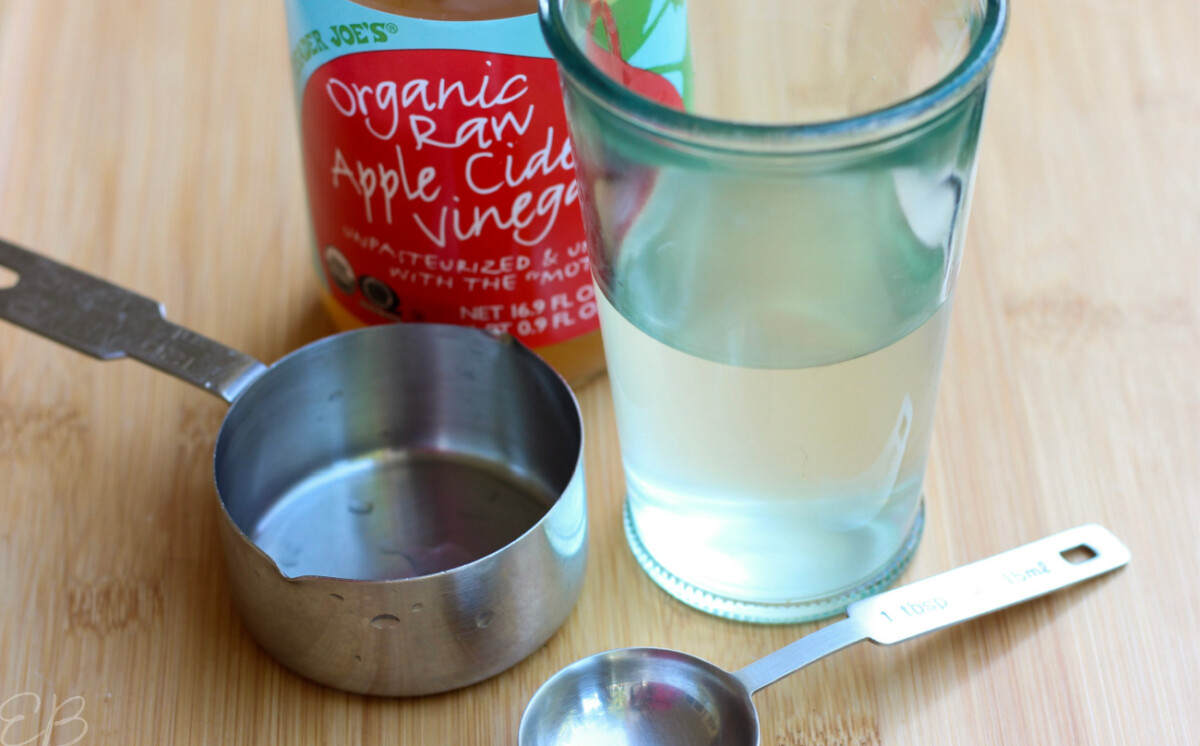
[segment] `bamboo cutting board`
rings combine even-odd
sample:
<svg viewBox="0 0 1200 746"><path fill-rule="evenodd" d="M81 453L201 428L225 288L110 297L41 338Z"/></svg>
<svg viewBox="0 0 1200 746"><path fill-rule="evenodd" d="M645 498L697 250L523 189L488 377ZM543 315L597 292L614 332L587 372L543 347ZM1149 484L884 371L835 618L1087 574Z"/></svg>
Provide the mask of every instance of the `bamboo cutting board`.
<svg viewBox="0 0 1200 746"><path fill-rule="evenodd" d="M1192 744L1200 742L1200 654L1193 639L1200 620L1200 181L1200 58L1194 50L1200 7L1193 0L1097 1L1018 3L994 81L970 229L941 391L928 484L928 527L907 579L923 577L1079 523L1103 522L1129 543L1132 565L1097 582L897 648L855 647L759 695L765 744ZM538 684L560 667L590 652L626 645L667 645L735 668L819 626L754 627L710 618L670 600L638 570L624 542L618 515L623 486L606 380L583 389L592 542L586 586L575 613L549 644L509 672L463 691L410 701L345 695L301 680L267 658L250 640L231 607L219 554L209 455L225 407L215 399L132 362L102 365L7 325L0 327L0 744L514 744L520 712ZM156 3L134 0L80 3L0 0L0 235L164 301L171 318L267 361L332 330L317 303L311 274L282 8L277 2Z"/></svg>

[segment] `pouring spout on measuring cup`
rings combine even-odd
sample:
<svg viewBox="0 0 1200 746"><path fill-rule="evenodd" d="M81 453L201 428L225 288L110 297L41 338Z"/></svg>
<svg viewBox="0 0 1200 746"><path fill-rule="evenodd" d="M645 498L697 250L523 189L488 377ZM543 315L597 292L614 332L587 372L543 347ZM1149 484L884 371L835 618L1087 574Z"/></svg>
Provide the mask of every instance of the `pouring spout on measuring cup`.
<svg viewBox="0 0 1200 746"><path fill-rule="evenodd" d="M755 746L760 743L758 716L750 695L828 655L864 639L889 646L1045 595L1117 569L1130 561L1130 551L1104 527L1089 523L1006 552L851 604L845 618L732 673L682 652L653 648L630 648L598 654L568 666L546 682L533 697L523 716L519 733L519 746Z"/></svg>

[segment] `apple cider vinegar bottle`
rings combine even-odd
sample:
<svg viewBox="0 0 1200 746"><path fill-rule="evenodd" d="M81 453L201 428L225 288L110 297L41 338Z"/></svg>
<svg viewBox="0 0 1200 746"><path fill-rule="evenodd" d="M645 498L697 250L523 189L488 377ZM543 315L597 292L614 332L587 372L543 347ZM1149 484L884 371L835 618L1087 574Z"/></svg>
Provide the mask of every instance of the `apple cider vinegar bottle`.
<svg viewBox="0 0 1200 746"><path fill-rule="evenodd" d="M534 0L286 0L314 260L326 304L340 329L370 324L415 321L466 325L510 333L537 351L572 383L581 383L605 368L571 144L556 66L544 44ZM621 56L667 80L682 96L688 79L684 0L618 0L624 5L645 5L626 22L643 24L638 34L622 36ZM596 0L596 12L608 14L607 0Z"/></svg>

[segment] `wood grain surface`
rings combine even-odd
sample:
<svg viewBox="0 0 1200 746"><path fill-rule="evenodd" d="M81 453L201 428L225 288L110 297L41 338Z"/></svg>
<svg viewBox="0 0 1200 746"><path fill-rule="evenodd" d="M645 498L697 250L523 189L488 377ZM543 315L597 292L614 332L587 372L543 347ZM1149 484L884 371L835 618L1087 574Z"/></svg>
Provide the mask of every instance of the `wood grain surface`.
<svg viewBox="0 0 1200 746"><path fill-rule="evenodd" d="M765 744L1194 744L1200 742L1200 582L1200 105L1197 2L1037 1L1017 3L995 78L939 405L928 482L928 528L907 579L916 579L1082 522L1101 521L1129 543L1131 566L1099 581L899 647L856 646L760 694ZM572 660L604 648L641 644L672 646L737 667L820 625L757 627L713 619L671 600L637 569L619 527L623 482L606 380L583 389L592 544L585 592L564 628L531 658L496 678L459 692L405 701L342 694L297 678L266 657L248 637L230 603L219 546L209 458L224 405L197 390L131 362L102 364L0 323L0 727L2 745L75 743L90 744L514 744L520 711L540 682ZM0 0L0 235L165 302L170 318L268 361L332 330L319 307L313 283L281 3L270 0L193 2Z"/></svg>

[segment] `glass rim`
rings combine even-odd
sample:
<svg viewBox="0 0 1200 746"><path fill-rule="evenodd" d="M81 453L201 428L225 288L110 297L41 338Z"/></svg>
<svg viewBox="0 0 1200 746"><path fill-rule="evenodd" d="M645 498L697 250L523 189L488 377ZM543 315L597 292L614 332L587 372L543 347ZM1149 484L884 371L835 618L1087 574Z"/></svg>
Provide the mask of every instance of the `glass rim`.
<svg viewBox="0 0 1200 746"><path fill-rule="evenodd" d="M546 42L563 75L600 106L664 139L711 149L745 153L768 152L820 152L877 142L913 129L950 108L986 82L1007 29L1008 0L982 0L986 10L980 30L963 60L935 83L888 106L839 119L781 124L746 122L705 117L669 107L635 93L607 75L592 63L571 37L562 14L562 0L539 0L539 19Z"/></svg>

